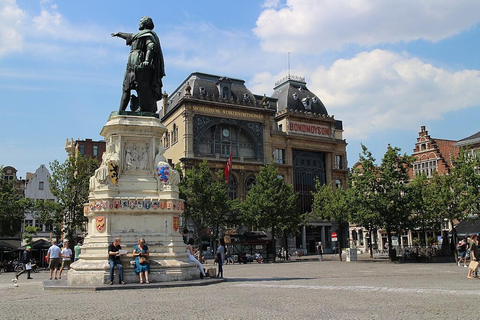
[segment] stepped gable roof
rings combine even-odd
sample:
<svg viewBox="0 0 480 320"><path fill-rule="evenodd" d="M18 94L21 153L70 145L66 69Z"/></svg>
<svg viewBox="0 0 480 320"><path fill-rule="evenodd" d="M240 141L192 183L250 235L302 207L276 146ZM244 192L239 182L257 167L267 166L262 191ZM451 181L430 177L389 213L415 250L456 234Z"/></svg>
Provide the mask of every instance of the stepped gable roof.
<svg viewBox="0 0 480 320"><path fill-rule="evenodd" d="M253 94L245 85L244 80L197 72L193 72L181 83L169 97L165 115L179 104L181 99L188 97L190 98L214 101L220 101L226 103L231 103L262 108L262 96ZM268 109L275 109L276 104L274 99L267 97L269 104Z"/></svg>
<svg viewBox="0 0 480 320"><path fill-rule="evenodd" d="M278 99L277 106L277 112L285 110L290 110L300 112L311 112L312 114L329 115L323 103L317 96L308 89L304 77L288 76L286 78L282 79L276 83L272 97Z"/></svg>
<svg viewBox="0 0 480 320"><path fill-rule="evenodd" d="M458 141L457 145L461 146L468 145L476 144L480 142L480 131L470 136L465 138Z"/></svg>

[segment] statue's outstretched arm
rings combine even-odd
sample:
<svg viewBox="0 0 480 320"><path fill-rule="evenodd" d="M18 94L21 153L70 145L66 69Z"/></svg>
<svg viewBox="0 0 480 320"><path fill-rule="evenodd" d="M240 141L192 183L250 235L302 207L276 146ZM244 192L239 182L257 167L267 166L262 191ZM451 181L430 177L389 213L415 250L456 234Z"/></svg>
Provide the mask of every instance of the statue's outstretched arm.
<svg viewBox="0 0 480 320"><path fill-rule="evenodd" d="M131 33L115 32L117 33L111 33L111 36L114 37L119 37L123 39L127 39L130 35L131 37Z"/></svg>

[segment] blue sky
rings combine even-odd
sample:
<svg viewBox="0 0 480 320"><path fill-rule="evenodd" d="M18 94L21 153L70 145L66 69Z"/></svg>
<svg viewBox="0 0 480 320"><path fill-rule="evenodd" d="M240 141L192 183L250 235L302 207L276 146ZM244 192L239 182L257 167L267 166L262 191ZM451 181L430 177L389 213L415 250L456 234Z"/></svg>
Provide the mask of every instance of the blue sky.
<svg viewBox="0 0 480 320"><path fill-rule="evenodd" d="M161 42L166 65L164 89L169 94L192 72L198 71L245 80L248 88L256 94L272 95L274 83L288 74L287 56L290 51L290 74L305 77L309 88L322 100L330 114L343 121L350 167L357 161L361 143L366 145L380 162L388 143L411 155L421 125L425 125L432 137L458 140L480 131L480 1L420 0L369 1L365 0L306 0L226 1L170 0L116 1L0 0L0 138L0 164L17 167L19 178L56 159L63 163L66 157L64 149L65 139L102 139L99 133L111 112L118 109L125 66L129 49L121 39L110 37L111 32L136 32L140 18L145 15L152 17Z"/></svg>

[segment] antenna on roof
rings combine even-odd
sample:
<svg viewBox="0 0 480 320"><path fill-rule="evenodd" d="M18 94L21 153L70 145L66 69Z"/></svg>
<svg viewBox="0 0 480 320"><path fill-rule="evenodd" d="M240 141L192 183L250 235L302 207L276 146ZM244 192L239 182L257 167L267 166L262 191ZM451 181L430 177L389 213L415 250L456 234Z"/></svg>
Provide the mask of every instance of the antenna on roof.
<svg viewBox="0 0 480 320"><path fill-rule="evenodd" d="M288 79L290 79L290 52L288 52Z"/></svg>

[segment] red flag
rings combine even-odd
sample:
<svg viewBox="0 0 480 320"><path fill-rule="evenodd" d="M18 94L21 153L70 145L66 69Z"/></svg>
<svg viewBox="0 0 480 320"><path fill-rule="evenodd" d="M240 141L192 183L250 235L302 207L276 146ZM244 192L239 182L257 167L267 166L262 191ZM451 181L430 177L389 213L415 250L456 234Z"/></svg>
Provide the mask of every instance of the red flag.
<svg viewBox="0 0 480 320"><path fill-rule="evenodd" d="M229 174L231 170L232 166L232 152L231 152L225 168L224 171L225 176L226 180L227 185L228 184L228 180Z"/></svg>

